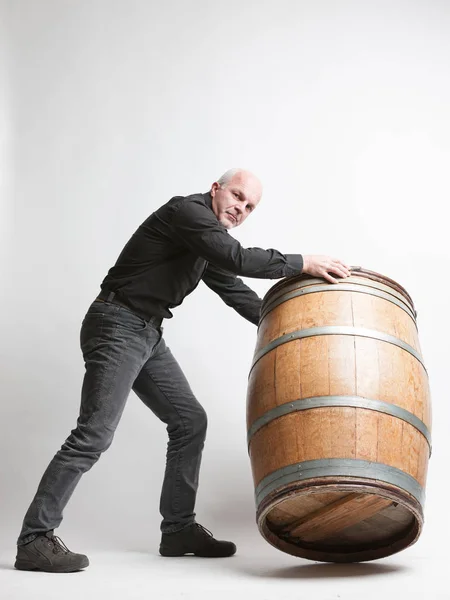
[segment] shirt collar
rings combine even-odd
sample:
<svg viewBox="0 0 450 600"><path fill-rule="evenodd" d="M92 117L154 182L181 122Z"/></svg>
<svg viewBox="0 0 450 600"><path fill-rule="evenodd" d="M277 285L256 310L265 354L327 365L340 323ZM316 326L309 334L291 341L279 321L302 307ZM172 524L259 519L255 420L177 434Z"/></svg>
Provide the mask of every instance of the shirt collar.
<svg viewBox="0 0 450 600"><path fill-rule="evenodd" d="M216 216L212 208L212 197L210 191L207 192L203 194L202 195L202 196L206 205L210 208L214 215L215 216ZM228 233L228 231L226 227L217 219L218 224Z"/></svg>
<svg viewBox="0 0 450 600"><path fill-rule="evenodd" d="M210 191L206 192L207 193L202 194L203 197L206 205L212 210L212 197Z"/></svg>

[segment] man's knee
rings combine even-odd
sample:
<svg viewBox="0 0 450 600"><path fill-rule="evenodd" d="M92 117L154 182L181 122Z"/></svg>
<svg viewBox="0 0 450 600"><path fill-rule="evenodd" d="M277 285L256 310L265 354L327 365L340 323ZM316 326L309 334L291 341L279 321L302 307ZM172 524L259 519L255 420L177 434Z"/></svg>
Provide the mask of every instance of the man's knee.
<svg viewBox="0 0 450 600"><path fill-rule="evenodd" d="M200 408L195 414L192 425L193 436L204 439L206 436L207 426L208 424L207 415L204 409Z"/></svg>
<svg viewBox="0 0 450 600"><path fill-rule="evenodd" d="M182 439L187 441L194 440L198 440L202 441L206 438L207 422L207 415L203 408L200 406L187 414L178 417L176 421L168 424L167 430L171 439L176 440Z"/></svg>
<svg viewBox="0 0 450 600"><path fill-rule="evenodd" d="M64 443L60 452L65 455L69 455L73 457L78 457L88 463L94 463L100 458L101 454L109 448L113 440L114 435L114 431L110 431L106 428L91 430L84 427L76 427L71 433Z"/></svg>

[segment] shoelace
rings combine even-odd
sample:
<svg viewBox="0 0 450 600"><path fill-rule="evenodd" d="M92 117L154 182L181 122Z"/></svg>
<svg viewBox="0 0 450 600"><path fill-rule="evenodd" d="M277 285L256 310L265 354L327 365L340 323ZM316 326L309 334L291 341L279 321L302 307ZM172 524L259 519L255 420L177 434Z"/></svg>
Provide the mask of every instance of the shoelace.
<svg viewBox="0 0 450 600"><path fill-rule="evenodd" d="M213 537L213 536L212 532L211 532L203 526L201 524L197 523L196 522L196 526L202 530L206 533L211 537Z"/></svg>
<svg viewBox="0 0 450 600"><path fill-rule="evenodd" d="M70 553L70 551L60 538L57 536L52 536L52 537L48 539L52 542L53 542L54 548L53 552L55 553L62 552L65 554Z"/></svg>

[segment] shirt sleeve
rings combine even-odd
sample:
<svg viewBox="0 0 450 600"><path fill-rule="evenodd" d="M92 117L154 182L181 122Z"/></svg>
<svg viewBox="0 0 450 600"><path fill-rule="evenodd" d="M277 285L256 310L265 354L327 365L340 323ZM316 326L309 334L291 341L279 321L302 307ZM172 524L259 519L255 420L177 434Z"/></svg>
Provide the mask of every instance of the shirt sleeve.
<svg viewBox="0 0 450 600"><path fill-rule="evenodd" d="M172 219L172 229L175 236L194 253L217 266L236 275L259 278L275 279L300 274L303 268L303 259L301 254L283 254L276 249L248 248L243 248L239 242L229 234L227 230L218 220L210 208L200 199L192 199L181 202Z"/></svg>
<svg viewBox="0 0 450 600"><path fill-rule="evenodd" d="M219 295L226 304L231 307L243 317L257 326L259 321L262 302L261 298L240 279L235 275L224 270L209 263L206 270L203 275L202 279L207 286Z"/></svg>
<svg viewBox="0 0 450 600"><path fill-rule="evenodd" d="M225 303L232 308L243 317L255 325L258 325L262 302L261 298L240 279L235 275L215 266L210 263L207 267L202 279L208 287L219 295Z"/></svg>

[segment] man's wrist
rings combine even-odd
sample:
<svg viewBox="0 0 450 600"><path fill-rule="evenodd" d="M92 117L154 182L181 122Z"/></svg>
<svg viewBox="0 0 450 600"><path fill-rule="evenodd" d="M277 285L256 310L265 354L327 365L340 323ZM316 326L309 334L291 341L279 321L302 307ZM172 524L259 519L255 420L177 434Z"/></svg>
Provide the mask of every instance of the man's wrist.
<svg viewBox="0 0 450 600"><path fill-rule="evenodd" d="M302 272L305 273L306 273L309 266L309 263L308 256L303 255L303 267Z"/></svg>

